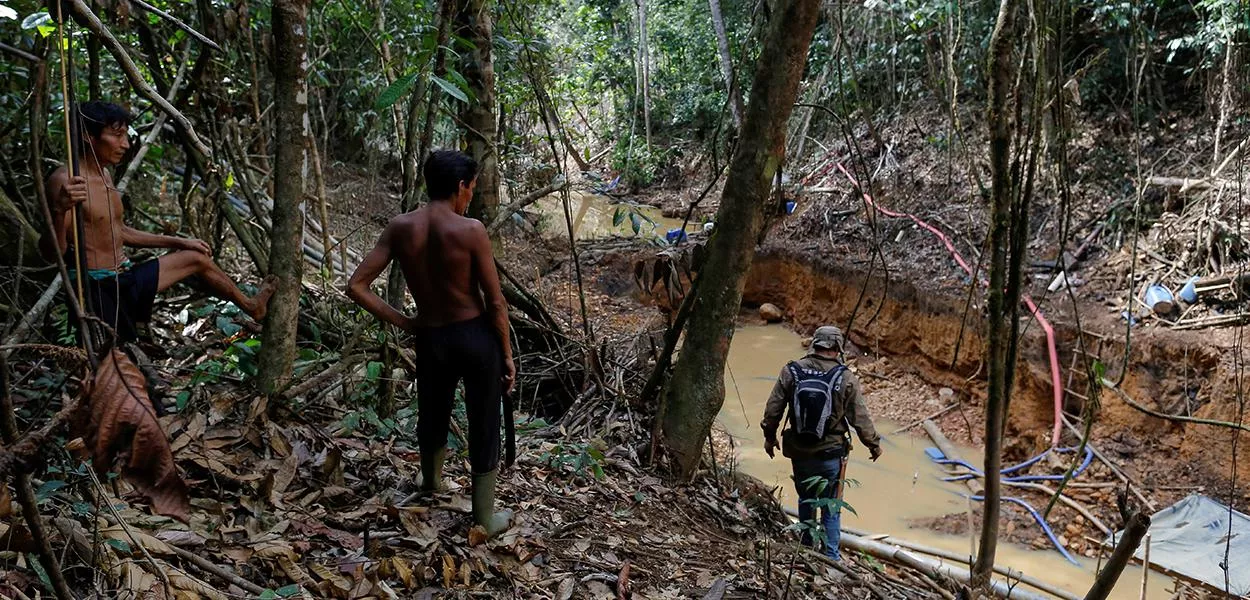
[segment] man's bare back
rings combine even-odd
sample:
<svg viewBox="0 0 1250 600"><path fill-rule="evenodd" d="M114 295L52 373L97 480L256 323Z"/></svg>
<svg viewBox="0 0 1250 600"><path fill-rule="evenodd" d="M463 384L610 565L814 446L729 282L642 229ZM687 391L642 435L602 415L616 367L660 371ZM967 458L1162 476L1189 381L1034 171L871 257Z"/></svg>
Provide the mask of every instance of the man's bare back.
<svg viewBox="0 0 1250 600"><path fill-rule="evenodd" d="M475 318L484 312L481 275L476 263L490 259L489 242L485 229L479 221L455 214L446 203L434 203L396 218L389 224L392 257L399 263L417 307L415 324L424 327L439 326Z"/></svg>

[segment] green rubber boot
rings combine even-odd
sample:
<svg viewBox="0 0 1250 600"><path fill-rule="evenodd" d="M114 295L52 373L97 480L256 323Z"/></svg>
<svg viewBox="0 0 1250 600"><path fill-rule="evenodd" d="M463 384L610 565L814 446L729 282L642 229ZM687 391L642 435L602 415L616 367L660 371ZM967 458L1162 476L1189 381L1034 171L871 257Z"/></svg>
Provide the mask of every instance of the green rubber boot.
<svg viewBox="0 0 1250 600"><path fill-rule="evenodd" d="M418 483L420 492L425 493L443 492L448 489L443 480L443 471L447 450L446 445L431 453L423 453L421 457L421 473Z"/></svg>
<svg viewBox="0 0 1250 600"><path fill-rule="evenodd" d="M494 512L495 497L497 482L497 470L493 470L483 474L474 474L472 478L472 510L475 523L483 527L488 537L492 538L510 528L513 514L511 510L506 510Z"/></svg>

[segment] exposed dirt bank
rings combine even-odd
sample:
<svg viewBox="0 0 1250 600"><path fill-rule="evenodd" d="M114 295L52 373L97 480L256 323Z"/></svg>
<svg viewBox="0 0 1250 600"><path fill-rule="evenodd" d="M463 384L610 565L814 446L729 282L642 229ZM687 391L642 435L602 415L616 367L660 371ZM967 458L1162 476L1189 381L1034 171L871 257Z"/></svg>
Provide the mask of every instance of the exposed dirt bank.
<svg viewBox="0 0 1250 600"><path fill-rule="evenodd" d="M965 316L966 295L931 291L907 281L888 281L832 260L797 257L784 250L769 246L760 251L745 288L744 303L750 306L770 302L780 307L793 325L805 331L828 321L845 326L855 312L850 338L863 352L888 356L893 364L934 384L950 387L978 409L984 397L983 338L984 321L977 297ZM1211 494L1227 495L1233 434L1229 429L1169 422L1137 411L1108 390L1103 390L1093 439L1122 463L1127 472L1163 501L1170 501L1188 492L1177 488L1202 486ZM1220 420L1237 420L1236 373L1229 332L1218 334L1149 329L1132 331L1127 374L1121 387L1140 403L1162 412ZM1053 396L1044 335L1034 323L1026 328L1008 426L1010 458L1026 458L1047 446L1053 421ZM1082 322L1092 354L1100 354L1110 380L1119 378L1125 346L1124 329L1118 329L1101 308L1082 308ZM1056 330L1063 380L1081 395L1086 391L1083 376L1069 374L1079 332L1070 311L1050 315ZM953 436L962 431L969 443L980 444L979 427L967 428L953 412L945 417ZM1238 479L1250 477L1250 452L1245 443L1239 446ZM1065 412L1079 416L1084 399L1070 393L1065 396ZM1075 443L1075 438L1065 431L1065 441ZM866 279L868 291L860 298Z"/></svg>

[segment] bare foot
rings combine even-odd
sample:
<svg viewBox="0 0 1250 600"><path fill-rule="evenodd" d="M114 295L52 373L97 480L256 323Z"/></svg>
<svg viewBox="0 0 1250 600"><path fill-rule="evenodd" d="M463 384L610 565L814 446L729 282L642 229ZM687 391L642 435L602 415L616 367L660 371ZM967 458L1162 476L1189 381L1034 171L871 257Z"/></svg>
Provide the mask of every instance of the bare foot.
<svg viewBox="0 0 1250 600"><path fill-rule="evenodd" d="M269 275L263 281L259 292L251 299L255 306L250 312L250 316L257 322L263 321L267 313L269 300L276 290L278 279L275 275Z"/></svg>

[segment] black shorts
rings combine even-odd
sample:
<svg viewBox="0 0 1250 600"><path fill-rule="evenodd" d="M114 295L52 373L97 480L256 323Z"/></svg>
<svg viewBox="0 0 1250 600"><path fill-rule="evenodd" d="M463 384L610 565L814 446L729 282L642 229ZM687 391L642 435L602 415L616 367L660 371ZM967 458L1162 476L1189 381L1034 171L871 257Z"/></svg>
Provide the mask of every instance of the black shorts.
<svg viewBox="0 0 1250 600"><path fill-rule="evenodd" d="M418 401L418 442L422 453L433 452L447 445L449 428L458 383L463 380L468 433L469 454L472 472L478 475L497 469L500 458L501 403L503 388L503 354L499 336L484 315L473 319L438 327L423 328L416 333Z"/></svg>
<svg viewBox="0 0 1250 600"><path fill-rule="evenodd" d="M150 319L159 281L159 260L153 259L132 267L116 275L97 279L84 276L83 283L87 299L85 310L89 314L98 318L116 331L119 344L138 340L140 325L145 326ZM68 287L72 292L77 284L71 281Z"/></svg>

